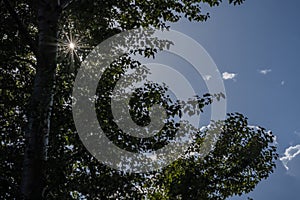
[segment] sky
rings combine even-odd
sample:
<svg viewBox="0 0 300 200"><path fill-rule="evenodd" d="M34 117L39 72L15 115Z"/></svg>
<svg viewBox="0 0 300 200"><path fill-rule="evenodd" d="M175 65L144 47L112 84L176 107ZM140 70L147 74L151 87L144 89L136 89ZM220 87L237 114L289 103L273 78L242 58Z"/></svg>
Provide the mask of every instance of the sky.
<svg viewBox="0 0 300 200"><path fill-rule="evenodd" d="M249 196L257 200L279 200L286 199L293 200L300 199L300 119L299 115L300 111L300 77L300 4L299 0L280 1L276 0L247 0L243 5L237 6L228 5L225 1L217 8L204 8L205 12L210 12L211 18L205 23L190 22L184 19L177 23L171 24L171 28L181 32L191 37L204 47L216 64L224 80L227 97L227 112L239 112L248 117L250 125L260 125L273 132L276 137L278 151L280 158L277 162L277 167L274 173L266 180L260 182L253 192L241 197L233 197L228 200L245 199ZM177 65L189 65L181 61L176 60ZM211 79L207 75L204 79Z"/></svg>
<svg viewBox="0 0 300 200"><path fill-rule="evenodd" d="M245 4L238 6L228 5L226 0L217 8L204 8L204 12L210 12L211 18L206 22L201 23L188 21L184 19L171 25L171 29L181 32L192 38L204 47L216 64L222 76L225 85L227 101L227 112L238 112L244 114L249 120L249 124L256 126L259 125L273 132L276 137L277 148L280 158L276 163L277 167L274 173L266 180L261 181L251 193L241 197L232 197L228 200L246 199L250 197L256 200L279 200L286 199L293 200L300 199L300 146L300 107L299 103L300 97L300 22L300 0L283 1L275 0L246 0ZM183 65L189 65L186 61L175 59L175 61L161 64L173 64L175 69ZM193 77L194 72L190 71L189 79L195 81L200 77ZM204 79L209 80L211 77L205 75ZM169 58L175 57L170 54Z"/></svg>
<svg viewBox="0 0 300 200"><path fill-rule="evenodd" d="M300 22L300 1L296 0L283 1L275 0L247 0L243 5L234 7L224 2L218 8L207 9L211 16L207 22L203 23L190 22L182 19L179 23L171 24L171 28L187 35L194 39L203 46L213 59L223 76L227 95L227 112L241 112L249 118L249 123L253 125L260 125L273 132L277 139L277 148L281 159L277 161L277 167L275 171L267 180L261 181L251 194L241 197L233 197L229 200L244 199L249 196L257 200L264 200L268 199L277 200L288 199L292 200L300 198L299 188L300 184L300 107L299 103L300 97Z"/></svg>

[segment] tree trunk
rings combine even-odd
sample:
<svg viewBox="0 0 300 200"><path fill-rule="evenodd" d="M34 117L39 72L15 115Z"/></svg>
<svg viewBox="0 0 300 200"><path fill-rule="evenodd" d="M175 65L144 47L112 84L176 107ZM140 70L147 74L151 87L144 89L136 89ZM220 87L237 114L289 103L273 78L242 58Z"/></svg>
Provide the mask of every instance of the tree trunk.
<svg viewBox="0 0 300 200"><path fill-rule="evenodd" d="M53 101L53 91L55 80L57 52L57 35L58 31L57 29L58 21L61 11L58 5L52 0L42 0L38 2L38 25L39 33L38 38L37 69L31 99L28 112L28 126L26 132L26 146L24 154L23 170L21 188L21 192L25 200L26 199L44 199L43 192L46 188L45 183L45 165L47 158L47 154L48 138L50 130L50 120Z"/></svg>

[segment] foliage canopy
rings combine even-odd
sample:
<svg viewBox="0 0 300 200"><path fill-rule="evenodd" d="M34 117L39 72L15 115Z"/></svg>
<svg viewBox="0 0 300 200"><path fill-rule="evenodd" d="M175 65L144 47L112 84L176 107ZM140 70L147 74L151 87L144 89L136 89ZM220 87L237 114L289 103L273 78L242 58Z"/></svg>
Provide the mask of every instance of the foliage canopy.
<svg viewBox="0 0 300 200"><path fill-rule="evenodd" d="M247 125L247 118L240 114L229 114L226 120L215 149L203 158L197 157L199 147L203 142L203 138L209 130L195 132L195 141L188 152L171 165L159 171L142 174L127 174L111 169L100 163L93 157L89 153L81 143L76 131L72 117L71 102L72 89L76 73L80 63L94 46L106 39L124 30L140 27L146 27L167 28L168 22L177 22L182 16L192 21L206 21L210 14L202 12L201 6L206 5L212 7L217 6L223 1L219 0L195 0L191 1L165 0L127 0L121 1L113 0L109 1L103 0L93 1L89 0L33 1L9 1L5 0L0 2L1 9L0 30L1 101L0 112L1 141L0 148L0 199L31 198L22 196L20 188L22 175L25 148L28 143L25 133L29 129L31 122L35 120L34 116L44 116L50 107L51 112L50 121L45 124L50 125L49 144L45 144L47 151L47 159L41 163L43 182L40 197L47 199L79 199L83 197L90 199L166 199L223 199L236 194L240 195L252 191L259 181L268 177L275 167L274 159L277 159L276 149L273 144L273 137L271 133L262 128L252 128ZM98 102L105 110L97 113L100 120L105 117L109 118L109 106L105 100L118 73L113 71L107 74L105 84L99 85L99 92L108 91ZM51 95L45 96L49 99L37 104L48 108L35 111L33 101L38 83L44 79ZM41 67L43 60L41 46L49 51L53 51L49 46L59 46L50 64L54 66L52 71ZM63 44L59 44L67 38L78 38L83 47L77 50L75 56L72 52L66 53ZM57 28L43 29L41 16L51 17L56 13L58 20L51 19ZM214 97L209 95L198 99L201 108L211 102ZM150 93L152 87L148 86L150 98L143 98L151 103L160 101L156 93ZM133 114L137 123L147 123L147 114ZM134 68L138 64L125 58L120 60L119 66L129 65ZM47 36L51 44L44 44L41 40L43 34ZM229 4L241 4L245 0L229 0ZM128 148L133 143L119 143L122 148ZM132 99L132 107L143 107L144 105L135 104L137 100ZM177 107L170 108L174 115L179 115ZM54 29L53 39L47 34ZM144 56L154 55L148 52L143 51ZM107 130L114 130L109 122ZM137 91L136 99L141 97ZM161 144L151 147L158 148ZM47 14L41 15L41 10ZM216 122L216 127L221 125ZM117 138L111 138L117 142ZM53 101L48 100L53 97Z"/></svg>

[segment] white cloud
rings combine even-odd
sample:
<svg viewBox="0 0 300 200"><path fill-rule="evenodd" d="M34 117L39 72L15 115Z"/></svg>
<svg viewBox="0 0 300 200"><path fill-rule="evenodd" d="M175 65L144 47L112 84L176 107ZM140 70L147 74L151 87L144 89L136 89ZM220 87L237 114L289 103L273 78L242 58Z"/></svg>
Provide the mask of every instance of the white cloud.
<svg viewBox="0 0 300 200"><path fill-rule="evenodd" d="M223 75L222 76L224 80L234 79L237 75L238 74L225 72L221 74Z"/></svg>
<svg viewBox="0 0 300 200"><path fill-rule="evenodd" d="M300 154L300 144L299 144L295 146L291 146L286 149L283 157L280 158L280 162L281 160L283 164L286 169L289 170L288 163L293 160L296 156Z"/></svg>
<svg viewBox="0 0 300 200"><path fill-rule="evenodd" d="M281 85L284 85L285 83L285 81L281 81Z"/></svg>
<svg viewBox="0 0 300 200"><path fill-rule="evenodd" d="M269 69L262 69L264 70L259 70L259 73L263 74L264 75L265 75L271 72L273 70Z"/></svg>

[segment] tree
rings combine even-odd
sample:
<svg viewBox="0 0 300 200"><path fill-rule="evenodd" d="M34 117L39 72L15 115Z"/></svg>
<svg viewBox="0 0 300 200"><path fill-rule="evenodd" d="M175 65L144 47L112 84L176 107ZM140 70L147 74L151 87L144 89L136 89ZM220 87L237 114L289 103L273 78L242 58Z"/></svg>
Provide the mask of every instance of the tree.
<svg viewBox="0 0 300 200"><path fill-rule="evenodd" d="M81 61L90 50L85 48L74 57L72 50L68 55L73 55L74 60L66 59L60 50L59 39L64 38L66 34L84 38L82 42L91 48L109 37L122 31L142 26L146 27L151 26L161 28L166 28L166 22L177 22L183 15L190 20L199 21L205 21L210 15L201 13L200 4L207 4L212 7L220 4L222 0L194 1L155 1L151 2L143 0L135 1L70 1L66 0L56 1L11 1L3 0L1 4L1 55L1 78L3 89L3 103L1 107L1 162L1 197L8 198L43 199L42 198L54 199L79 198L78 195L84 195L89 198L106 198L114 196L132 197L132 195L141 195L132 184L142 178L138 175L126 175L99 164L85 149L79 140L71 116L71 98L72 86L77 69ZM243 0L229 0L229 3L241 4ZM269 164L270 160L260 160ZM267 175L271 170L266 168ZM126 190L120 190L124 186ZM22 176L20 172L22 168Z"/></svg>
<svg viewBox="0 0 300 200"><path fill-rule="evenodd" d="M274 138L271 132L261 127L253 127L248 125L247 119L241 114L236 113L234 114L228 114L223 130L215 147L209 154L202 159L197 155L199 144L203 138L200 134L204 134L221 125L216 122L212 127L197 135L196 142L188 151L186 156L178 160L168 167L154 179L152 179L146 184L155 185L155 189L149 195L161 199L225 199L233 195L242 195L244 192L247 193L253 190L259 181L266 179L275 166L273 159L278 157L274 144ZM164 194L159 190L163 188Z"/></svg>

